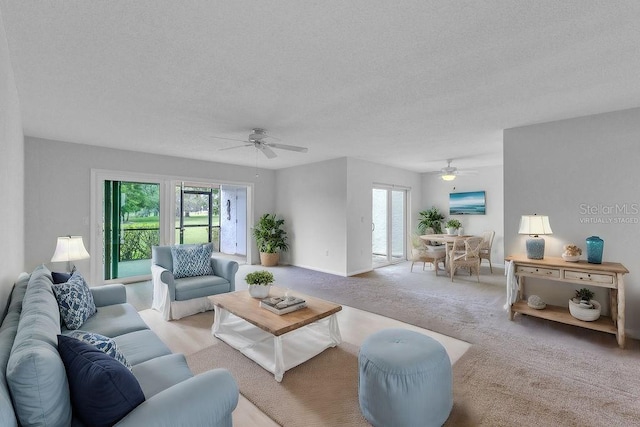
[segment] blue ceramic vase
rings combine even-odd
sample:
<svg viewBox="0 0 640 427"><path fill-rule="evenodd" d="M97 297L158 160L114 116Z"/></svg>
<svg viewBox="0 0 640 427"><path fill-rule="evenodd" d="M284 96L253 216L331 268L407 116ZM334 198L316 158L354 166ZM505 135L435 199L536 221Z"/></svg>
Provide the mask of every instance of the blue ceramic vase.
<svg viewBox="0 0 640 427"><path fill-rule="evenodd" d="M602 239L597 236L591 236L586 239L587 255L587 259L588 263L598 264L602 264L602 258L604 242Z"/></svg>

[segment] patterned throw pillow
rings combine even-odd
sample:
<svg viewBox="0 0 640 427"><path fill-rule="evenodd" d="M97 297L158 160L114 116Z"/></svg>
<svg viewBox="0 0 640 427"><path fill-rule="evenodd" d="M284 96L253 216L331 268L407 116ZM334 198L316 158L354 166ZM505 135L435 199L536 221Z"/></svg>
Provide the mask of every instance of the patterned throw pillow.
<svg viewBox="0 0 640 427"><path fill-rule="evenodd" d="M67 328L74 330L80 328L89 317L96 313L96 308L92 293L82 276L75 271L67 283L53 285L53 290L58 303L61 316Z"/></svg>
<svg viewBox="0 0 640 427"><path fill-rule="evenodd" d="M206 244L204 245L176 245L171 247L171 251L173 260L173 274L175 278L192 277L197 276L210 275L214 274L211 264L212 244Z"/></svg>
<svg viewBox="0 0 640 427"><path fill-rule="evenodd" d="M109 355L121 363L131 371L132 367L121 352L118 350L116 342L110 338L97 333L75 330L66 335L68 336L77 339L92 345Z"/></svg>

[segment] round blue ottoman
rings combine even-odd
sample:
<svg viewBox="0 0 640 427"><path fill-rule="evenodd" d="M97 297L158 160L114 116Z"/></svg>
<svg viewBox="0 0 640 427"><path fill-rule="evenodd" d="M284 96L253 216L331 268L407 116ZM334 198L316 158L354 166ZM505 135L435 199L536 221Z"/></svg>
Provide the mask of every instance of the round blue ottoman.
<svg viewBox="0 0 640 427"><path fill-rule="evenodd" d="M359 402L361 410L366 419L375 427L425 426L442 426L449 416L453 405L452 375L451 362L443 346L435 340L417 332L403 329L386 329L375 333L366 338L359 351Z"/></svg>

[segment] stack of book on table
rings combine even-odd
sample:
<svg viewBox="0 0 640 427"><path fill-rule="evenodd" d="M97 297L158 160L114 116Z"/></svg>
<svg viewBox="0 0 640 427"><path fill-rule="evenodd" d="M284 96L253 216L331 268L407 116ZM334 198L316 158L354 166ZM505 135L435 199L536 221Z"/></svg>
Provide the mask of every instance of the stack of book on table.
<svg viewBox="0 0 640 427"><path fill-rule="evenodd" d="M281 297L269 297L265 298L260 301L260 307L264 308L274 313L280 315L292 312L306 307L307 305L305 300L297 297L289 296L285 296Z"/></svg>

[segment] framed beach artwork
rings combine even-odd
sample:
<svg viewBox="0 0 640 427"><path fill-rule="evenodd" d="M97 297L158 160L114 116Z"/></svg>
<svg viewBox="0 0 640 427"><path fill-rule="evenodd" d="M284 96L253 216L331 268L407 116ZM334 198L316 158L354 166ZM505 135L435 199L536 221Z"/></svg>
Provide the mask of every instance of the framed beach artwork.
<svg viewBox="0 0 640 427"><path fill-rule="evenodd" d="M476 191L472 192L450 193L449 202L450 209L449 214L452 215L482 215L486 214L486 202L485 191Z"/></svg>

